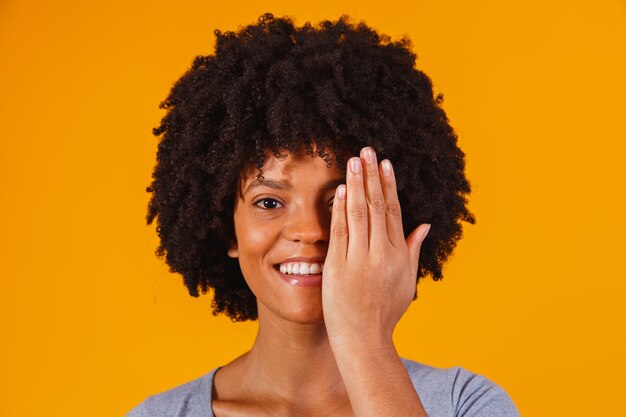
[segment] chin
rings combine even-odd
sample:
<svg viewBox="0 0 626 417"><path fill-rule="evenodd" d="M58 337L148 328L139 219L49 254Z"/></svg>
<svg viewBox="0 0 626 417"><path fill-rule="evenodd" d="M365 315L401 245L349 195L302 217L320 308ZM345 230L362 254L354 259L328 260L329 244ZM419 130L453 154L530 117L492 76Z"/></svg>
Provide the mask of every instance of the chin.
<svg viewBox="0 0 626 417"><path fill-rule="evenodd" d="M285 319L291 322L301 324L323 324L324 322L323 311L321 301L321 297L305 297L301 298L294 298L291 303L288 304L281 307L280 315Z"/></svg>
<svg viewBox="0 0 626 417"><path fill-rule="evenodd" d="M298 300L294 299L291 303L280 306L267 306L262 310L266 310L258 317L262 318L262 316L267 314L288 322L299 324L314 325L324 324L323 311L321 305L321 300L309 300L307 301L302 299Z"/></svg>
<svg viewBox="0 0 626 417"><path fill-rule="evenodd" d="M288 320L298 324L307 324L311 325L318 324L324 324L324 319L322 311L317 312L303 311L298 311L296 312L292 312L287 318Z"/></svg>

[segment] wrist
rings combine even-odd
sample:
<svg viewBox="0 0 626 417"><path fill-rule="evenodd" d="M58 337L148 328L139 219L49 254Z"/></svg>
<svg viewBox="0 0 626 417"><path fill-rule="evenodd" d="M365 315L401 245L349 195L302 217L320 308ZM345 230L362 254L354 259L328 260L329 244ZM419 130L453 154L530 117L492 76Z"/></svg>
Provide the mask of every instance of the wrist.
<svg viewBox="0 0 626 417"><path fill-rule="evenodd" d="M395 350L392 332L382 332L368 333L360 331L349 331L336 334L329 333L329 341L334 351L344 351L348 353L361 353L365 355L372 352L385 351L391 349Z"/></svg>
<svg viewBox="0 0 626 417"><path fill-rule="evenodd" d="M337 362L340 367L343 365L353 371L364 366L370 366L374 364L387 362L391 360L400 359L391 337L388 338L357 339L353 338L331 340L331 348Z"/></svg>

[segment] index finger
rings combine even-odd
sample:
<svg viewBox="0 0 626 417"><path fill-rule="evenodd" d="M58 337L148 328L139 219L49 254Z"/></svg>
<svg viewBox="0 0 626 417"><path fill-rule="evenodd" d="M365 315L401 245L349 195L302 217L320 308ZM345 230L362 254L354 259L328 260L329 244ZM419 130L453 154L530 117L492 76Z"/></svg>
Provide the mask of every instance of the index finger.
<svg viewBox="0 0 626 417"><path fill-rule="evenodd" d="M346 259L349 236L346 215L346 184L341 184L336 188L332 212L327 258L334 258L342 260Z"/></svg>

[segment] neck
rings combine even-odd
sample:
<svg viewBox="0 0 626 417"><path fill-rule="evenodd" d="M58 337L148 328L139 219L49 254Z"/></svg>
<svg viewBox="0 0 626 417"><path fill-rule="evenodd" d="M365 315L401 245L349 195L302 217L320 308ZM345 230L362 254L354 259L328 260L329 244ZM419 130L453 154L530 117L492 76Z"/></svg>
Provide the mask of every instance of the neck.
<svg viewBox="0 0 626 417"><path fill-rule="evenodd" d="M329 400L345 396L346 391L333 354L323 322L312 324L302 324L290 322L267 313L260 305L259 312L259 328L256 340L250 352L241 358L242 381L251 381L250 387L257 395L271 397L290 402L323 401L324 398Z"/></svg>

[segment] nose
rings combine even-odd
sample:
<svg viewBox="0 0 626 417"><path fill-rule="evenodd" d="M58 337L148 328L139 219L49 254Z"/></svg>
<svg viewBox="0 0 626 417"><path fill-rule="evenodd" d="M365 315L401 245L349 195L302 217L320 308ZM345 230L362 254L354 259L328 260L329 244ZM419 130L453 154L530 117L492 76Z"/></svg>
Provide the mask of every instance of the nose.
<svg viewBox="0 0 626 417"><path fill-rule="evenodd" d="M331 215L329 208L321 204L312 204L306 205L303 204L295 206L284 228L284 237L291 241L312 244L327 244L329 240Z"/></svg>

